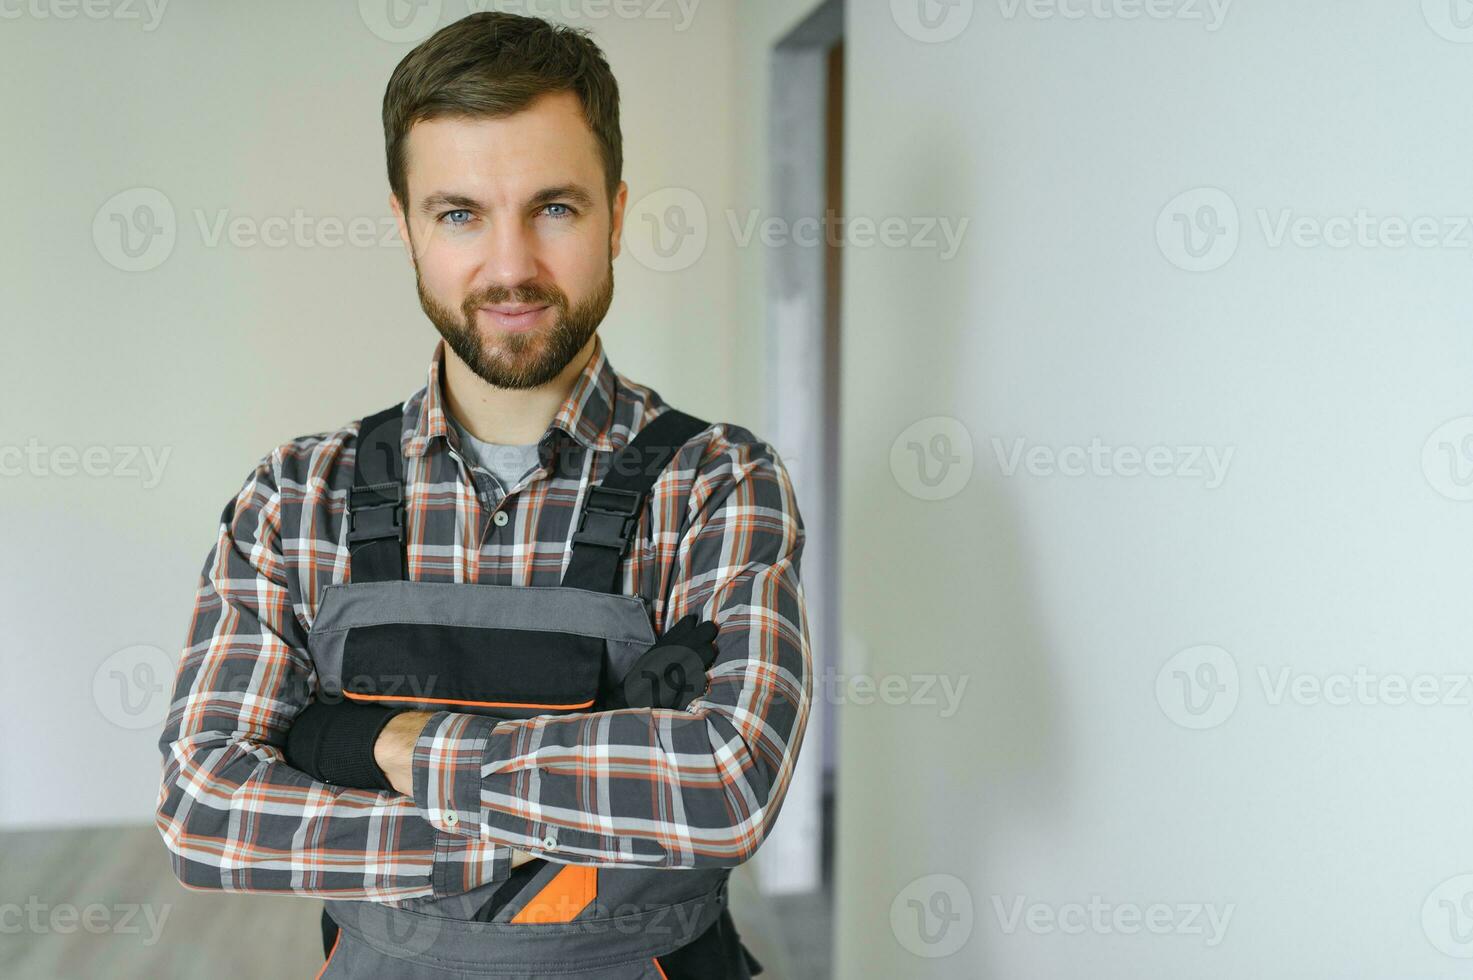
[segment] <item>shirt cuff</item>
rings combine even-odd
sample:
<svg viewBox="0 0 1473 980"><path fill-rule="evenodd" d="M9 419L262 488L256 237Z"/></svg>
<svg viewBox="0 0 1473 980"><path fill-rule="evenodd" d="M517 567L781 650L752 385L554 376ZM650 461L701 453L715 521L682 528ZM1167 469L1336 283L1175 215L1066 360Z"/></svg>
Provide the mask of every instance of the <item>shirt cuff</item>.
<svg viewBox="0 0 1473 980"><path fill-rule="evenodd" d="M485 766L479 787L484 804L479 818L483 821L483 835L538 857L561 863L623 863L656 865L664 854L657 846L654 853L640 853L640 842L630 837L618 837L584 831L538 818L545 808L584 812L578 794L585 788L583 776L554 772L534 764L526 749L528 728L526 722L508 722L493 726L484 753ZM588 819L597 820L597 816L589 812Z"/></svg>
<svg viewBox="0 0 1473 980"><path fill-rule="evenodd" d="M429 822L442 833L480 839L483 835L481 798L482 768L490 735L498 721L494 718L439 710L430 717L416 741L411 763L414 801Z"/></svg>

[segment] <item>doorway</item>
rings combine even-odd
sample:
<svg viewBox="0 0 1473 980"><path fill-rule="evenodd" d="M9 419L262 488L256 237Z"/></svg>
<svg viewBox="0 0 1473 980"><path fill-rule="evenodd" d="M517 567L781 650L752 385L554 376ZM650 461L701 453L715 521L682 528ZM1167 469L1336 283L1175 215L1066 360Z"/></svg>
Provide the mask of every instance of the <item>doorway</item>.
<svg viewBox="0 0 1473 980"><path fill-rule="evenodd" d="M842 0L826 0L773 47L770 60L769 141L769 213L788 229L782 245L768 249L767 260L767 427L793 481L806 533L801 568L813 661L814 693L804 745L777 824L756 857L762 890L778 907L790 947L805 976L827 976L831 959L831 923L837 756L834 706L826 701L826 679L840 672L839 493L841 304L841 251L838 220L843 213L844 27Z"/></svg>

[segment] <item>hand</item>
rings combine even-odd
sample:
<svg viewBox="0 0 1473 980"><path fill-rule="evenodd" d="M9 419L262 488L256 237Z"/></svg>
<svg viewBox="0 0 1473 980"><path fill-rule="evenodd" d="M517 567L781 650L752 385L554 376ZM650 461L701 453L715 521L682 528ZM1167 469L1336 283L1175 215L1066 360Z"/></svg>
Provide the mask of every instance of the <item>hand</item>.
<svg viewBox="0 0 1473 980"><path fill-rule="evenodd" d="M391 784L393 790L406 796L413 797L412 760L415 745L427 722L434 712L415 710L409 710L396 715L384 726L373 747L374 760Z"/></svg>
<svg viewBox="0 0 1473 980"><path fill-rule="evenodd" d="M403 712L391 719L384 728L374 746L375 760L393 785L394 790L408 796L413 797L412 772L412 754L418 738L433 712L416 710ZM510 867L514 868L536 859L533 854L512 848Z"/></svg>
<svg viewBox="0 0 1473 980"><path fill-rule="evenodd" d="M611 701L610 708L636 707L684 709L707 688L706 674L717 657L715 642L718 631L716 624L710 621L700 622L696 614L690 614L668 629L662 638L635 661Z"/></svg>

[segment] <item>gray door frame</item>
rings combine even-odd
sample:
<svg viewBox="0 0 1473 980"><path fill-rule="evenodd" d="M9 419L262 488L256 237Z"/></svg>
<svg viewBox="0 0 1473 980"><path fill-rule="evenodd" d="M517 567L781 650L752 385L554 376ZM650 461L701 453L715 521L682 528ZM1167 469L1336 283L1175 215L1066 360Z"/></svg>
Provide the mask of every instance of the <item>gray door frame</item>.
<svg viewBox="0 0 1473 980"><path fill-rule="evenodd" d="M788 230L784 244L767 252L767 414L769 434L794 482L805 527L805 547L801 568L812 650L815 687L803 748L777 824L756 856L762 890L769 895L810 891L821 887L824 787L835 766L835 735L825 679L838 671L838 498L836 402L839 374L827 341L825 221L811 229L826 201L828 52L843 36L843 0L825 0L774 46L769 63L769 215L780 219Z"/></svg>

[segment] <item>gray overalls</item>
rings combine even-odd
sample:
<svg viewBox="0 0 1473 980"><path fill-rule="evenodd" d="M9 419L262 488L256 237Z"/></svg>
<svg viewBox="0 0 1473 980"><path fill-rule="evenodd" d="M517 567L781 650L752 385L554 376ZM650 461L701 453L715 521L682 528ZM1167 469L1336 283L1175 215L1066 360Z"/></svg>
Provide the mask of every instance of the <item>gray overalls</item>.
<svg viewBox="0 0 1473 980"><path fill-rule="evenodd" d="M648 600L617 592L618 573L653 483L683 444L708 426L698 419L671 409L645 426L613 462L602 484L591 488L572 539L572 557L560 585L553 587L417 582L406 577L401 404L363 420L347 517L352 582L327 586L308 640L321 691L374 703L517 718L595 710L612 700L636 658L656 642ZM728 868L662 869L565 865L538 858L516 868L508 878L454 897L390 903L330 900L324 904L324 942L331 953L319 977L498 977L745 980L761 969L741 947L726 909Z"/></svg>

